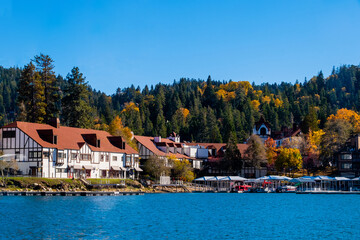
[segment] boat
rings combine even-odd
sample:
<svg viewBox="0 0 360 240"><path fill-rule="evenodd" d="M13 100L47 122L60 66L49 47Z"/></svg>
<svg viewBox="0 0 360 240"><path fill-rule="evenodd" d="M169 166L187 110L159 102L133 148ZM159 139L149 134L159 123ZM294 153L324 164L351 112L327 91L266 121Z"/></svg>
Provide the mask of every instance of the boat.
<svg viewBox="0 0 360 240"><path fill-rule="evenodd" d="M250 189L253 187L249 185L237 185L239 186L235 186L233 189L233 192L241 193L250 192Z"/></svg>
<svg viewBox="0 0 360 240"><path fill-rule="evenodd" d="M296 191L297 186L296 188L296 186L286 185L285 186L281 186L276 189L276 192L279 193L295 193Z"/></svg>

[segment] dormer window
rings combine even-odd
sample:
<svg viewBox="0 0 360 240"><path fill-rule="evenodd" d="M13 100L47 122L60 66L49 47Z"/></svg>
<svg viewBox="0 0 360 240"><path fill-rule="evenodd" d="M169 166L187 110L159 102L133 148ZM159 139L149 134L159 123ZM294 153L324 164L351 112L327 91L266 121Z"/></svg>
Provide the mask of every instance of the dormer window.
<svg viewBox="0 0 360 240"><path fill-rule="evenodd" d="M57 135L54 135L53 138L53 144L57 144Z"/></svg>
<svg viewBox="0 0 360 240"><path fill-rule="evenodd" d="M97 139L97 147L100 148L100 139Z"/></svg>

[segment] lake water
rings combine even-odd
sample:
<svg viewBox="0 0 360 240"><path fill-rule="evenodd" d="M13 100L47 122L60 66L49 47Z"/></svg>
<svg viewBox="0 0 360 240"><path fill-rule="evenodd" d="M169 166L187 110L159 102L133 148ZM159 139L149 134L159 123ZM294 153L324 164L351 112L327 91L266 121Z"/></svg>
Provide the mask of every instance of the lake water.
<svg viewBox="0 0 360 240"><path fill-rule="evenodd" d="M249 194L179 193L177 194L148 194L141 196L115 196L81 197L0 196L0 239L320 239L360 239L360 195L309 195L287 194Z"/></svg>

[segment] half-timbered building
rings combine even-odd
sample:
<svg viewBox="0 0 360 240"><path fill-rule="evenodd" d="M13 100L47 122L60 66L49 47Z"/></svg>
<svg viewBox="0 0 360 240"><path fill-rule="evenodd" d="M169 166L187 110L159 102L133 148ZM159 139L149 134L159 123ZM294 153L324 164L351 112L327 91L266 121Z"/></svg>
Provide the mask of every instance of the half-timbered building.
<svg viewBox="0 0 360 240"><path fill-rule="evenodd" d="M80 177L97 178L135 178L141 170L139 167L139 153L132 148L119 136L113 136L104 131L60 126L60 121L57 119L50 124L40 124L16 121L0 128L0 149L5 156L10 156L17 161L20 174L27 175L50 178L76 178Z"/></svg>

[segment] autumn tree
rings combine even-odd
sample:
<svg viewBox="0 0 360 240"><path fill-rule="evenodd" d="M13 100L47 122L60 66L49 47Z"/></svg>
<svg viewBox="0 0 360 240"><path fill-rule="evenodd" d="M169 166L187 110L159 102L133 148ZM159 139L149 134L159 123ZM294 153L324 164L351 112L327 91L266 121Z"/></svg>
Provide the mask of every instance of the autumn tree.
<svg viewBox="0 0 360 240"><path fill-rule="evenodd" d="M174 177L179 178L185 181L190 182L195 178L194 171L193 173L193 168L191 167L191 163L187 160L181 160L183 161L177 160L176 159L173 163L173 171Z"/></svg>
<svg viewBox="0 0 360 240"><path fill-rule="evenodd" d="M124 127L121 118L118 116L117 115L109 125L108 130L108 131L111 135L124 137L124 139L132 148L137 149L136 143L135 142L133 138L133 133L130 128L126 127Z"/></svg>
<svg viewBox="0 0 360 240"><path fill-rule="evenodd" d="M125 107L124 108L121 112L122 119L124 119L124 122L125 126L126 126L133 130L136 135L142 135L143 133L142 120L140 115L139 108L135 103L131 102L127 103L125 103Z"/></svg>
<svg viewBox="0 0 360 240"><path fill-rule="evenodd" d="M284 171L282 170L288 171L297 170L302 168L302 157L299 149L289 148L281 148L280 147L278 156L275 162L275 166L278 172L279 171Z"/></svg>
<svg viewBox="0 0 360 240"><path fill-rule="evenodd" d="M74 67L71 71L67 76L67 85L64 91L64 97L62 101L62 114L63 120L65 124L72 127L85 128L91 128L93 123L93 118L92 109L89 103L89 96L88 85L78 67Z"/></svg>
<svg viewBox="0 0 360 240"><path fill-rule="evenodd" d="M307 155L305 159L304 157L304 168L308 170L314 167L316 167L320 166L319 158L320 156L320 145L322 140L322 136L326 133L321 129L317 131L311 131L310 129L307 139L307 145L306 143L307 151Z"/></svg>
<svg viewBox="0 0 360 240"><path fill-rule="evenodd" d="M360 133L360 115L354 111L343 108L343 109L338 110L336 114L334 116L333 114L328 117L328 121L339 119L342 119L346 121L351 124L353 133Z"/></svg>
<svg viewBox="0 0 360 240"><path fill-rule="evenodd" d="M268 138L265 142L264 144L266 149L266 156L268 163L268 167L273 168L277 157L277 152L276 143L273 138Z"/></svg>

